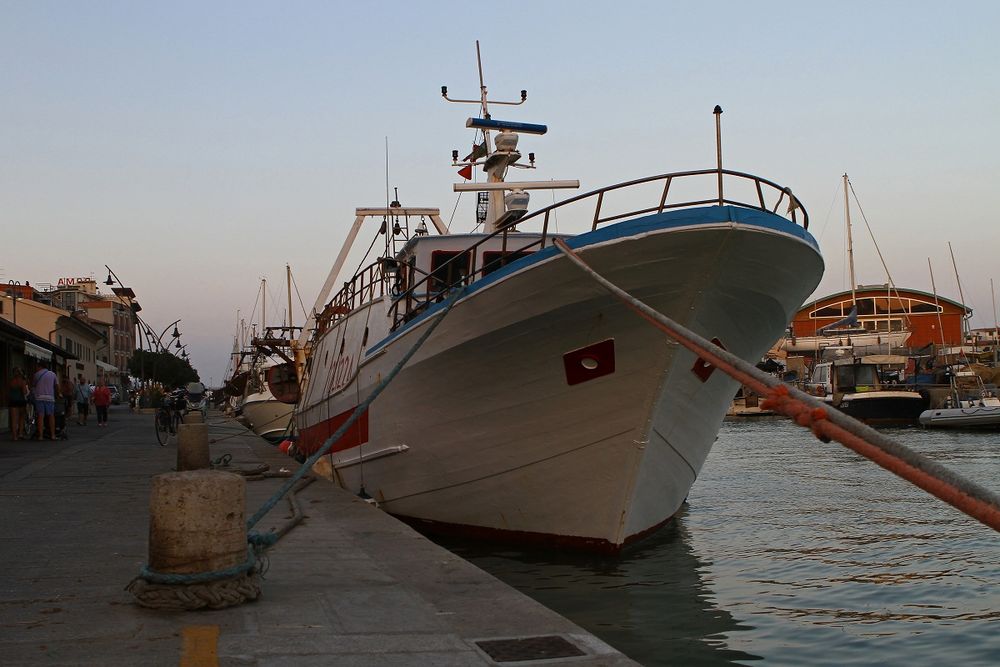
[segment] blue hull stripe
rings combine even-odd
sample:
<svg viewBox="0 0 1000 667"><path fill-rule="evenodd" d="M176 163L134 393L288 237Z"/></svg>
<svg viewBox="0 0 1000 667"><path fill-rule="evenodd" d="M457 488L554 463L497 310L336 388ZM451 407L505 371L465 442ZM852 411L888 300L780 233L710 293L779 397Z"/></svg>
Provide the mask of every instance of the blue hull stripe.
<svg viewBox="0 0 1000 667"><path fill-rule="evenodd" d="M753 209L729 206L711 206L665 212L626 221L563 239L572 249L579 249L617 239L674 228L702 225L715 225L728 222L765 228L801 239L820 253L818 244L812 235L802 227L778 215ZM510 275L534 264L542 262L560 253L556 247L550 246L507 265L472 283L462 299ZM421 314L366 350L366 356L376 352L395 338L432 316L444 306L443 302L429 307Z"/></svg>

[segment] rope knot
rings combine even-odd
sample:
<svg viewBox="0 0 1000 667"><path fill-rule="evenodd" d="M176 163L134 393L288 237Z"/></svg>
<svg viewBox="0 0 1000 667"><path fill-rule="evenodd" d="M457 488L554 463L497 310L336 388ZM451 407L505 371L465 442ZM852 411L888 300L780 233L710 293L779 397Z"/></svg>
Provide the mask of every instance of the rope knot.
<svg viewBox="0 0 1000 667"><path fill-rule="evenodd" d="M817 438L824 442L829 442L830 438L825 433L825 424L828 417L827 409L821 407L813 408L804 402L791 396L789 389L784 384L768 389L767 398L760 404L763 409L771 410L789 417L799 425L810 429Z"/></svg>

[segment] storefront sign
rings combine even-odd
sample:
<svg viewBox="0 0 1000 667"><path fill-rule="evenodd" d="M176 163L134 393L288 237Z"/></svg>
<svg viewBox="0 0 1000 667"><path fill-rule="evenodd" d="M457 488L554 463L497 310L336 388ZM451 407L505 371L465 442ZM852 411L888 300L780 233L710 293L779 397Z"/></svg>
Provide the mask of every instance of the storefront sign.
<svg viewBox="0 0 1000 667"><path fill-rule="evenodd" d="M57 282L57 287L71 286L82 283L96 283L93 277L65 277L63 278L59 278Z"/></svg>

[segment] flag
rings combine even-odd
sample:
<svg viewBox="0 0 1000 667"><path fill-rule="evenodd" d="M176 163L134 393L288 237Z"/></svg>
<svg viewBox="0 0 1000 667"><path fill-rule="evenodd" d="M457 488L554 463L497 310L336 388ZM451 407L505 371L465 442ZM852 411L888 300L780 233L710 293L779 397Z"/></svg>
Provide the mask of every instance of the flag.
<svg viewBox="0 0 1000 667"><path fill-rule="evenodd" d="M461 176L466 180L472 180L472 165L467 165L460 169L457 173Z"/></svg>

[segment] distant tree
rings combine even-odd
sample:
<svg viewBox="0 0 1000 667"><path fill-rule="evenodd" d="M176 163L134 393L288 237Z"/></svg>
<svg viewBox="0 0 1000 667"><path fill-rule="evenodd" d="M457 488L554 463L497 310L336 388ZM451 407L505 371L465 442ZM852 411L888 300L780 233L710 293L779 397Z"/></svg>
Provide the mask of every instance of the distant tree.
<svg viewBox="0 0 1000 667"><path fill-rule="evenodd" d="M153 352L142 350L136 350L128 363L128 369L130 374L136 377L158 382L168 387L177 387L192 382L200 381L199 375L189 362L168 352Z"/></svg>

